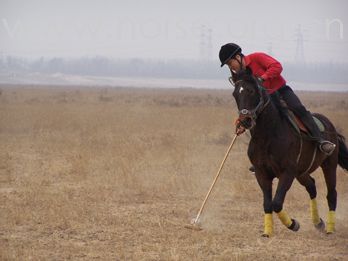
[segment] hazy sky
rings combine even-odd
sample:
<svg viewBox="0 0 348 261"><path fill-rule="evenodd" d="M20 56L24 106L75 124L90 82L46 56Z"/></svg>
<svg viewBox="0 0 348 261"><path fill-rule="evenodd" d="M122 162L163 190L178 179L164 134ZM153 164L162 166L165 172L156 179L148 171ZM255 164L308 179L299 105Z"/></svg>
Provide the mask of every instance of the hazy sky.
<svg viewBox="0 0 348 261"><path fill-rule="evenodd" d="M269 52L281 61L294 61L296 54L296 47L302 44L297 43L299 26L303 37L303 48L306 61L311 62L319 61L348 62L348 0L295 0L291 1L271 0L258 1L242 0L237 1L229 0L202 1L194 0L161 1L157 0L139 1L129 0L125 1L87 0L32 0L0 0L0 53L29 57L52 56L61 56L68 57L101 55L118 58L189 59L198 59L203 52L211 59L217 60L220 46L227 42L237 42L243 47L244 53L259 51ZM202 34L205 34L204 47L201 46ZM211 33L211 41L207 38ZM297 53L301 57L300 48Z"/></svg>

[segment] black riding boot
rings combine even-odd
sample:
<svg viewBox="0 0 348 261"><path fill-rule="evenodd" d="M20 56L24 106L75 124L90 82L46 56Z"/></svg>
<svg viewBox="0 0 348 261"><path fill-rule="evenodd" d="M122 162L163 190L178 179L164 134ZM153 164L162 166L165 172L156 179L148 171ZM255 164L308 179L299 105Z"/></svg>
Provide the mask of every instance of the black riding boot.
<svg viewBox="0 0 348 261"><path fill-rule="evenodd" d="M313 139L317 141L319 145L319 149L323 152L328 155L331 155L332 153L335 149L336 145L333 143L322 138L320 131L312 116L309 112L307 112L302 114L300 118L305 125L308 129Z"/></svg>

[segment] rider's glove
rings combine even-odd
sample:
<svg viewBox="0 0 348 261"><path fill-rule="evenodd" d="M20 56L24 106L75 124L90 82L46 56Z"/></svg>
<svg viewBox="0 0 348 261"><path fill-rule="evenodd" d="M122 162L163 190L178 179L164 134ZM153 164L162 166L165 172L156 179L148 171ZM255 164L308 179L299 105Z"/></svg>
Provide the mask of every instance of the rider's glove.
<svg viewBox="0 0 348 261"><path fill-rule="evenodd" d="M245 132L246 129L244 128L240 120L241 119L237 119L235 122L236 129L235 132L238 136Z"/></svg>

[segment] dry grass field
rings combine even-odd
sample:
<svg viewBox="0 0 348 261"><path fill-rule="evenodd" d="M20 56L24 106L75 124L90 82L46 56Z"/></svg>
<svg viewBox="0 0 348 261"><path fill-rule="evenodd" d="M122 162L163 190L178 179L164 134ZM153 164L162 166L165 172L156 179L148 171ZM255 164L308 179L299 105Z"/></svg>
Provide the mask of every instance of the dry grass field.
<svg viewBox="0 0 348 261"><path fill-rule="evenodd" d="M237 116L235 104L230 91L225 90L98 88L34 86L1 86L0 105L0 260L348 260L348 174L338 167L338 201L336 233L332 235L321 234L312 226L309 211L309 199L304 188L295 181L287 196L285 207L289 214L300 222L302 228L296 233L289 231L275 217L275 235L268 239L261 237L263 226L262 194L253 175L248 172L249 162L245 153L249 137L245 134L238 138L209 201L202 218L203 231L197 232L183 228L195 215L214 177L232 137L234 128L232 124ZM348 138L348 93L310 93L300 92L299 95L310 110L326 114L344 135ZM319 169L313 175L317 182L319 208L322 218L327 219L326 190L322 174Z"/></svg>

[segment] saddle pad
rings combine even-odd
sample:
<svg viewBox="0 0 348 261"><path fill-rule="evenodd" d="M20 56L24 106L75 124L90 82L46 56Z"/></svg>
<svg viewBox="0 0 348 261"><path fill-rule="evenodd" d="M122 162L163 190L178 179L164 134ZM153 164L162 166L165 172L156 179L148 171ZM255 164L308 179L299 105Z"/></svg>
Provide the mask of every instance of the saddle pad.
<svg viewBox="0 0 348 261"><path fill-rule="evenodd" d="M321 132L324 132L325 131L325 127L323 123L316 117L312 115L312 116L314 120L314 121L318 127Z"/></svg>

